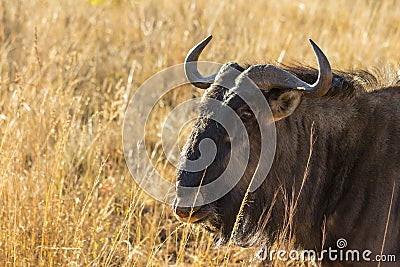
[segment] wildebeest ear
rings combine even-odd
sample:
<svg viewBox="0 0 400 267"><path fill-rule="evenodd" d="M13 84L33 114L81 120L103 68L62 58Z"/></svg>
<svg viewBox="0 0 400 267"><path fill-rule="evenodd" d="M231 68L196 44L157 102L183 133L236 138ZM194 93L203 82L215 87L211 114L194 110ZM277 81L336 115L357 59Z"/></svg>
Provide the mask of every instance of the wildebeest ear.
<svg viewBox="0 0 400 267"><path fill-rule="evenodd" d="M277 98L278 99L270 100L269 102L270 106L274 119L274 121L278 121L292 114L296 109L300 103L301 101L302 94L300 91L294 90L290 90L292 91L287 91L280 94Z"/></svg>

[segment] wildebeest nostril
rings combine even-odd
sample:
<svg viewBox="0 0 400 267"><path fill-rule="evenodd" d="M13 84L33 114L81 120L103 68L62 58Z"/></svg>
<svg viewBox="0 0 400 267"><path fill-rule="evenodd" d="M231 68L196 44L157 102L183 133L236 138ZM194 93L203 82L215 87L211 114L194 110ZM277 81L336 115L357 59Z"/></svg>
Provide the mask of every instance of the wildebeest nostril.
<svg viewBox="0 0 400 267"><path fill-rule="evenodd" d="M192 209L191 208L197 209L205 204L205 200L203 195L199 190L198 192L198 188L192 188L188 189L191 191L185 191L186 188L178 185L177 188L177 196L175 200L174 201L174 208L183 208L180 210L184 210L186 208Z"/></svg>
<svg viewBox="0 0 400 267"><path fill-rule="evenodd" d="M202 195L199 191L195 196L196 202L193 197L182 198L177 196L174 202L174 212L176 216L180 221L188 223L194 223L204 219L209 215L207 208L209 206L205 205L202 206L198 204L200 203L204 204L204 200Z"/></svg>
<svg viewBox="0 0 400 267"><path fill-rule="evenodd" d="M194 208L190 207L185 207L175 206L174 209L175 214L179 217L181 218L185 218L190 216L191 213L195 213L199 208L199 207Z"/></svg>

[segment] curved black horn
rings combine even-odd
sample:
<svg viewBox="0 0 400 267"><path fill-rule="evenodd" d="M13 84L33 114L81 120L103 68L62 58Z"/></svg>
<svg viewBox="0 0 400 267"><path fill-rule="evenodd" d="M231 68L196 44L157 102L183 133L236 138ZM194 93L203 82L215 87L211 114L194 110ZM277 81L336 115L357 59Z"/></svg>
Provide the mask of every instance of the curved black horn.
<svg viewBox="0 0 400 267"><path fill-rule="evenodd" d="M318 61L319 71L319 73L317 81L312 85L306 89L307 96L310 97L320 97L326 94L328 91L330 87L332 80L332 72L330 64L327 58L320 48L310 39L309 39L314 51Z"/></svg>
<svg viewBox="0 0 400 267"><path fill-rule="evenodd" d="M247 76L251 79L263 90L269 90L274 87L289 88L305 91L305 96L313 98L320 97L326 94L329 90L332 79L332 73L329 61L328 60L320 48L310 39L310 42L313 48L317 58L319 67L319 73L317 81L311 85L300 79L291 73L285 70L272 65L254 65L246 70Z"/></svg>
<svg viewBox="0 0 400 267"><path fill-rule="evenodd" d="M202 89L206 89L213 83L217 73L215 73L209 76L205 77L200 74L198 70L197 63L199 57L201 53L206 46L212 39L212 34L207 37L191 49L188 53L185 59L184 66L185 74L189 82L195 86Z"/></svg>

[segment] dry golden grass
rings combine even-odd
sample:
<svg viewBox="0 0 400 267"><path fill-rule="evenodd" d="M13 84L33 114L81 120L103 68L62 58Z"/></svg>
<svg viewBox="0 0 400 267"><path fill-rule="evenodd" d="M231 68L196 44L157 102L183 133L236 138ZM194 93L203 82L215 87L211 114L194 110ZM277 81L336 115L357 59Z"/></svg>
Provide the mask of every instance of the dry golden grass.
<svg viewBox="0 0 400 267"><path fill-rule="evenodd" d="M394 1L313 1L219 1L213 4L203 1L110 1L97 5L82 0L56 1L8 1L2 0L0 12L0 266L170 266L250 266L258 264L254 257L256 250L230 247L213 250L212 237L203 230L179 223L172 215L171 209L145 195L133 182L124 161L121 140L123 118L128 101L140 84L157 71L182 62L189 48L209 33L214 34L214 40L201 59L220 62L233 61L253 63L299 61L315 66L315 60L307 39L312 37L327 54L334 68L384 67L390 64L396 69L400 60L400 5ZM171 106L163 106L155 116L153 132L148 133L150 144L157 150L157 130ZM170 96L172 104L200 93L189 87ZM167 168L164 173L173 181L173 171Z"/></svg>

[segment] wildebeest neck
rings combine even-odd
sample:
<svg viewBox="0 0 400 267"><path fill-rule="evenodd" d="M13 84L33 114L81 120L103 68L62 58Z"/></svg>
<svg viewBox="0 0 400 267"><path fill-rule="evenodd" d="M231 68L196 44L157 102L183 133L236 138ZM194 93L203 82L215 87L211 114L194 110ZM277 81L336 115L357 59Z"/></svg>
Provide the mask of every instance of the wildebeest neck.
<svg viewBox="0 0 400 267"><path fill-rule="evenodd" d="M281 230L283 225L291 223L292 231L296 236L297 241L306 247L313 247L320 246L322 234L321 228L324 218L334 210L342 195L345 185L348 181L347 177L353 167L358 151L358 142L366 123L358 111L356 99L351 98L343 99L327 97L318 99L304 99L294 114L276 123L277 135L277 149L273 165L269 174L262 187L255 194L254 202L270 200L272 196L266 197L259 197L267 192L278 192L277 199L270 221L270 230ZM265 207L271 203L255 203L255 207ZM253 213L262 213L262 211L250 208ZM259 218L255 214L251 217Z"/></svg>

